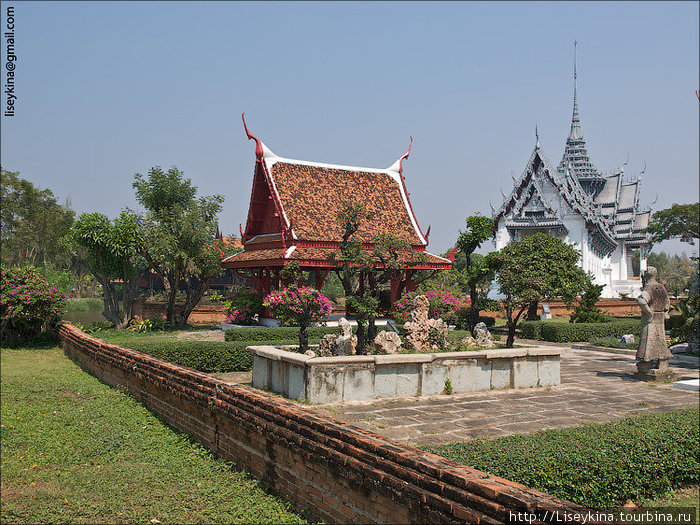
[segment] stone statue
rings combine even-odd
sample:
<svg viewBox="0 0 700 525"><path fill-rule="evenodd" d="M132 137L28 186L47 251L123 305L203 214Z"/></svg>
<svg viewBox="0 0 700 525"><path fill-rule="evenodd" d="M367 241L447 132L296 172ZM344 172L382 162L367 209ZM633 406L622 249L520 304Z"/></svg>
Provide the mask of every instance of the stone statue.
<svg viewBox="0 0 700 525"><path fill-rule="evenodd" d="M665 336L665 319L669 318L668 312L670 307L670 302L665 287L656 281L657 271L653 266L649 266L643 276L643 289L637 300L642 310L641 323L641 333L638 350L636 355L638 371L636 377L649 380L660 379L671 379L674 374L669 370L668 359L674 356L667 347Z"/></svg>

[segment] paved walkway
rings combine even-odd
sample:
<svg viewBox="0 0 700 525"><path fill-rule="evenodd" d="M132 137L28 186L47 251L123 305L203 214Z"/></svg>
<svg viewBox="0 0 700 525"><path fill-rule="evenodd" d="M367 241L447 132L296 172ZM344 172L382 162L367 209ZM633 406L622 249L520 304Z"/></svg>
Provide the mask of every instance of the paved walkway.
<svg viewBox="0 0 700 525"><path fill-rule="evenodd" d="M653 411L662 411L698 405L698 393L673 389L671 383L651 384L632 379L628 374L636 369L634 357L624 355L565 348L561 360L561 374L562 384L557 387L490 391L459 395L379 401L375 400L337 405L310 405L311 409L395 440L415 444L442 443L468 440L476 438L528 433L543 429L573 426L588 422L604 422L635 414ZM698 378L698 366L681 363L671 365L681 379Z"/></svg>
<svg viewBox="0 0 700 525"><path fill-rule="evenodd" d="M588 422L604 422L639 413L668 410L698 405L699 393L674 389L670 383L653 384L636 380L628 375L636 370L634 356L564 347L561 359L561 385L554 387L512 390L492 390L478 393L359 401L325 405L307 405L309 409L398 441L413 444L443 443L468 440L476 438L528 433L543 429L573 426ZM672 368L681 379L699 378L698 365L672 362ZM250 384L250 373L216 374L223 379L242 384Z"/></svg>

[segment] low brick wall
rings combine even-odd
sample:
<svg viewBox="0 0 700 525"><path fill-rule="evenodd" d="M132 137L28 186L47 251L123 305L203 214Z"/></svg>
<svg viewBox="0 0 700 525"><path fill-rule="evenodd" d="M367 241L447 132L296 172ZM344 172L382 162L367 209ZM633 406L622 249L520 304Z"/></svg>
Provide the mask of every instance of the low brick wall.
<svg viewBox="0 0 700 525"><path fill-rule="evenodd" d="M404 446L344 423L317 415L294 403L222 381L208 375L105 342L84 333L67 322L58 329L65 352L85 369L109 385L125 390L173 427L194 437L221 457L234 461L239 468L247 470L256 478L268 483L273 491L291 501L309 518L334 523L513 523L518 512L536 514L553 524L562 516L580 513L581 521L590 515L587 509L515 483L462 466L438 456Z"/></svg>
<svg viewBox="0 0 700 525"><path fill-rule="evenodd" d="M399 396L439 395L444 391L447 379L451 384L453 394L494 389L541 387L560 385L560 349L551 347L538 347L459 352L381 355L361 355L326 357L313 357L268 346L252 346L247 349L253 353L252 383L254 387L282 394L289 398L321 403Z"/></svg>

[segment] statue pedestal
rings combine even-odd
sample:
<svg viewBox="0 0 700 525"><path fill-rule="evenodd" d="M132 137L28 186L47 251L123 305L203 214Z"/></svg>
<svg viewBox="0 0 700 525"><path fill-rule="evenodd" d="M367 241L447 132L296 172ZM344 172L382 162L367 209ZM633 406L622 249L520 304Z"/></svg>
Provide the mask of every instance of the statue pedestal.
<svg viewBox="0 0 700 525"><path fill-rule="evenodd" d="M677 375L670 369L668 360L643 361L637 361L637 372L633 376L634 378L645 381L657 381L674 379Z"/></svg>

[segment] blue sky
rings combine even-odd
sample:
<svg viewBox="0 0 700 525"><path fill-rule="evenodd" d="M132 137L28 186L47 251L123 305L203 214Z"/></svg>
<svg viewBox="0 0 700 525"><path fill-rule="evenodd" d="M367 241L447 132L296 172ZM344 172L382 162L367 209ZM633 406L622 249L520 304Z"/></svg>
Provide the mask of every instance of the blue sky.
<svg viewBox="0 0 700 525"><path fill-rule="evenodd" d="M406 151L411 134L415 143L404 169L415 212L424 230L432 224L430 250L437 253L450 249L468 214L490 214L489 200L496 208L512 186L511 173L519 177L534 146L536 124L543 149L553 164L559 163L570 126L573 83L573 41L578 40L578 93L583 132L593 163L605 173L629 160L626 175L635 177L646 165L640 202L644 207L658 197L655 209L698 200L698 107L699 69L698 2L185 2L2 2L3 31L7 6L15 6L17 115L2 118L2 166L43 187L51 188L61 201L69 197L76 212L101 211L113 217L124 207L136 208L132 178L155 165L180 167L203 194L221 193L226 198L220 222L224 234L238 234L239 223L245 225L254 165L254 143L247 140L239 117L244 110L250 130L282 157L359 166L386 168ZM690 246L668 241L655 249L691 252Z"/></svg>

